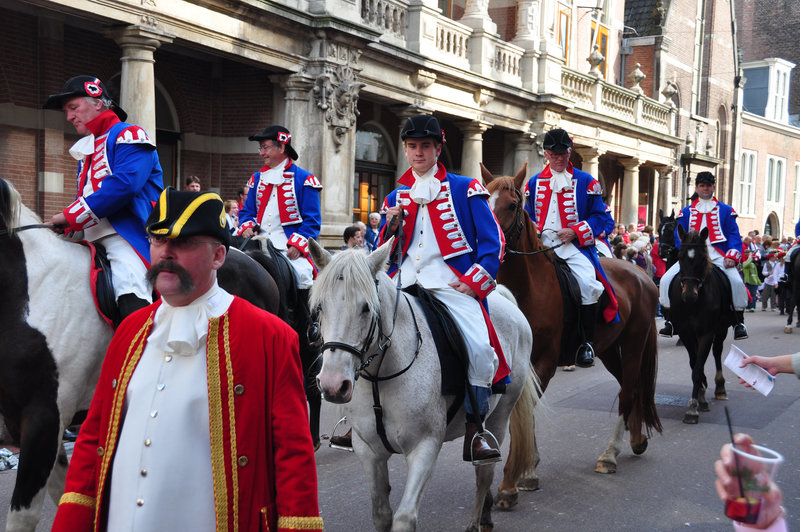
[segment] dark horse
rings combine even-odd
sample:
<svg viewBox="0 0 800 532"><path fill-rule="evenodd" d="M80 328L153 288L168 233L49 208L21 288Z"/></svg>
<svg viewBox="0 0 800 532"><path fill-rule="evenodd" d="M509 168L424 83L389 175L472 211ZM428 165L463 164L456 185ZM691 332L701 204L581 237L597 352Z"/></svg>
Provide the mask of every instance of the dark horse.
<svg viewBox="0 0 800 532"><path fill-rule="evenodd" d="M675 232L677 225L677 221L674 215L674 209L669 216L664 216L663 211L659 210L659 215L660 221L658 229L659 238L658 241L658 255L665 262L666 268L670 268L677 261L678 249L675 240Z"/></svg>
<svg viewBox="0 0 800 532"><path fill-rule="evenodd" d="M786 272L790 280L788 288L784 293L786 300L787 323L784 329L785 333L792 333L792 323L795 310L797 310L798 316L796 328L800 328L800 251L795 251L790 262L786 264Z"/></svg>
<svg viewBox="0 0 800 532"><path fill-rule="evenodd" d="M692 231L687 233L679 224L677 229L681 241L678 259L680 270L669 286L670 314L676 330L688 352L693 384L692 395L682 422L695 425L699 420L699 411L706 412L709 408L705 395L708 384L703 370L712 346L716 366L715 381L715 399L727 400L724 377L722 373L722 349L729 327L735 324L736 316L732 308L731 291L724 273L713 265L709 258L707 245L708 229L704 228L701 232Z"/></svg>
<svg viewBox="0 0 800 532"><path fill-rule="evenodd" d="M653 429L662 431L654 400L657 365L657 346L654 320L657 306L657 292L655 286L642 269L628 262L614 259L602 259L603 267L614 288L619 304L620 322L608 324L600 317L596 327L594 345L595 351L608 370L620 384L618 419L612 440L597 462L595 472L612 473L616 471L616 456L620 453L625 429L629 430L631 448L636 455L646 451L648 437ZM532 328L534 338L531 360L544 390L556 371L561 351L562 336L571 335L564 317L564 309L552 251L547 251L539 237L537 228L523 208L522 187L525 176L526 165L514 178L506 176L495 178L483 167L483 178L491 195L490 202L506 237L506 254L496 279L512 291ZM510 508L516 501L516 486L506 484L505 478L498 494L498 505ZM533 470L529 477L519 484L520 489L538 489L538 478ZM512 433L510 442L513 447L516 436Z"/></svg>

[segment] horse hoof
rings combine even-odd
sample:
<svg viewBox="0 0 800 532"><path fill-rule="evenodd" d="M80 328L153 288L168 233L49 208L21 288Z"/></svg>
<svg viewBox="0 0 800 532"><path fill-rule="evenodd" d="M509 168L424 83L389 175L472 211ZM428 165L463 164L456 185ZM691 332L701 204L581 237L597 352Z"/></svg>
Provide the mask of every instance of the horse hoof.
<svg viewBox="0 0 800 532"><path fill-rule="evenodd" d="M495 498L495 505L498 509L505 510L509 510L518 504L519 491L510 492L503 490L498 490L497 494Z"/></svg>
<svg viewBox="0 0 800 532"><path fill-rule="evenodd" d="M486 525L482 524L480 527L480 532L492 532L493 530L493 525Z"/></svg>
<svg viewBox="0 0 800 532"><path fill-rule="evenodd" d="M710 409L708 403L702 403L698 405L698 410L701 412L710 412Z"/></svg>
<svg viewBox="0 0 800 532"><path fill-rule="evenodd" d="M688 414L688 413L684 415L683 423L688 424L698 424L699 420L699 415L697 414Z"/></svg>
<svg viewBox="0 0 800 532"><path fill-rule="evenodd" d="M601 474L612 474L616 473L616 464L602 461L598 461L594 471Z"/></svg>
<svg viewBox="0 0 800 532"><path fill-rule="evenodd" d="M517 483L517 489L523 491L536 491L540 489L539 484L539 478L527 478L523 479Z"/></svg>
<svg viewBox="0 0 800 532"><path fill-rule="evenodd" d="M784 329L784 333L789 334L793 333L792 332L792 327L790 326L786 326Z"/></svg>
<svg viewBox="0 0 800 532"><path fill-rule="evenodd" d="M646 437L637 445L632 445L631 448L633 452L635 455L639 455L643 454L646 450L648 445L648 440Z"/></svg>
<svg viewBox="0 0 800 532"><path fill-rule="evenodd" d="M321 442L320 441L316 441L314 445L314 451L315 453L319 450L321 446Z"/></svg>
<svg viewBox="0 0 800 532"><path fill-rule="evenodd" d="M727 393L718 393L720 394L715 394L715 399L718 400L728 400Z"/></svg>

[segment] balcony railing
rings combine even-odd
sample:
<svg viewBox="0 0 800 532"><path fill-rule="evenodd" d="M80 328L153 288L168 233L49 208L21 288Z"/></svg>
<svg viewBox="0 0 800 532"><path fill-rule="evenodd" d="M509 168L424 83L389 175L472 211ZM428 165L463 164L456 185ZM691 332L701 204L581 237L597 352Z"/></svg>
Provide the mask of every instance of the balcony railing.
<svg viewBox="0 0 800 532"><path fill-rule="evenodd" d="M379 31L388 39L398 44L405 44L406 36L405 37L408 15L408 2L400 0L361 0L361 19L364 24L374 29Z"/></svg>
<svg viewBox="0 0 800 532"><path fill-rule="evenodd" d="M436 58L455 66L467 69L471 68L469 64L468 41L473 29L445 17L438 17L435 32L435 47L440 57Z"/></svg>

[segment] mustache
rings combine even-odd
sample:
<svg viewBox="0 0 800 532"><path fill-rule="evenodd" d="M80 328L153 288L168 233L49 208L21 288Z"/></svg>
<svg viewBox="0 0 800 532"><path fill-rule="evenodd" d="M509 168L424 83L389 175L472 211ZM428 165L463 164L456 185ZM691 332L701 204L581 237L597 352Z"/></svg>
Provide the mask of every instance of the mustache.
<svg viewBox="0 0 800 532"><path fill-rule="evenodd" d="M152 265L151 265L146 274L146 278L149 283L154 286L159 273L163 271L169 271L174 273L178 276L181 292L188 293L194 289L195 285L188 271L176 262L168 260L164 260Z"/></svg>

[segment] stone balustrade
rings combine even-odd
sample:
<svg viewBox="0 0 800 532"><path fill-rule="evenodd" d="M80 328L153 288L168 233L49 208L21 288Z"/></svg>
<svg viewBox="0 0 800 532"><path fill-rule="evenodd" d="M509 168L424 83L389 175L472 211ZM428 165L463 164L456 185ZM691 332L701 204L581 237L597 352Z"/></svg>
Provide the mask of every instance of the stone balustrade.
<svg viewBox="0 0 800 532"><path fill-rule="evenodd" d="M397 44L401 44L405 43L405 37L408 15L408 2L401 0L361 0L361 19L364 24L378 31L382 32L384 38Z"/></svg>
<svg viewBox="0 0 800 532"><path fill-rule="evenodd" d="M514 45L498 39L494 46L495 51L493 60L492 69L494 79L518 87L522 86L521 71L521 65L524 49Z"/></svg>
<svg viewBox="0 0 800 532"><path fill-rule="evenodd" d="M470 68L468 44L472 29L448 18L439 16L437 19L435 29L435 48L438 56L434 58L456 67L460 67L469 70Z"/></svg>

